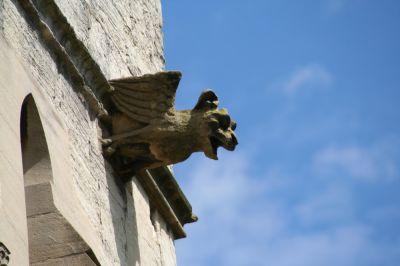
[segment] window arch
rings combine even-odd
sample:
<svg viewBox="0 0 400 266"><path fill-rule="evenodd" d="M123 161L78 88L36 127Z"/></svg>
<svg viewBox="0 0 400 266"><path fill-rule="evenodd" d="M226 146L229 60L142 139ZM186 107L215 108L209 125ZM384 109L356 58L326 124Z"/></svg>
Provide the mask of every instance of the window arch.
<svg viewBox="0 0 400 266"><path fill-rule="evenodd" d="M20 131L22 158L24 178L26 211L27 216L28 228L29 261L31 265L82 265L95 266L99 264L94 254L90 248L55 206L52 187L53 174L49 151L43 127L36 104L31 94L25 98L21 109L20 124Z"/></svg>
<svg viewBox="0 0 400 266"><path fill-rule="evenodd" d="M25 99L22 106L21 111L20 130L22 155L23 159L23 169L25 186L30 186L36 184L45 183L53 180L52 170L48 148L43 128L35 102L32 95L28 95Z"/></svg>

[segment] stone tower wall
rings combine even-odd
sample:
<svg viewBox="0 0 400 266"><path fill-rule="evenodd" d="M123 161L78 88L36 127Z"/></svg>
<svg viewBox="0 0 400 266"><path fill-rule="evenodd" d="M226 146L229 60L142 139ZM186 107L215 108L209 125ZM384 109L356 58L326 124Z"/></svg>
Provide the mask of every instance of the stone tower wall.
<svg viewBox="0 0 400 266"><path fill-rule="evenodd" d="M31 94L36 104L45 135L51 162L52 178L48 185L34 188L42 193L48 189L51 203L49 211L32 215L40 221L48 224L47 215L52 214L55 218L49 222L58 225L55 232L40 232L50 237L46 240L57 242L60 235L72 234L76 240L61 250L70 249L69 257L83 250L101 265L175 265L174 236L162 215L150 206L149 198L139 181L135 178L126 186L119 184L112 175L112 170L103 157L98 139L101 135L98 120L85 96L85 86L79 87L76 81L77 72L83 77L86 85L102 87L101 80L155 72L164 69L161 8L159 0L124 0L118 1L100 0L94 1L34 0L30 1L0 0L0 219L0 242L4 243L11 252L10 265L29 265L28 233L20 136L20 122L21 108L26 97ZM60 262L50 253L36 255L42 259L34 265L52 265L44 263ZM30 198L40 203L42 196ZM71 45L70 39L76 40ZM66 62L72 63L72 68Z"/></svg>

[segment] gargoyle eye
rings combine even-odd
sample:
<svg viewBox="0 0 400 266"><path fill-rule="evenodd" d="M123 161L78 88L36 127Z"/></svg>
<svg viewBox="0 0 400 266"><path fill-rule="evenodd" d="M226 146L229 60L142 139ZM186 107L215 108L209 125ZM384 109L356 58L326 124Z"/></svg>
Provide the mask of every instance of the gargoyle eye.
<svg viewBox="0 0 400 266"><path fill-rule="evenodd" d="M219 120L221 128L225 130L228 129L231 124L231 120L229 115L223 115L225 116L221 116Z"/></svg>
<svg viewBox="0 0 400 266"><path fill-rule="evenodd" d="M210 128L214 131L218 130L219 126L219 122L216 120L211 120L208 124Z"/></svg>

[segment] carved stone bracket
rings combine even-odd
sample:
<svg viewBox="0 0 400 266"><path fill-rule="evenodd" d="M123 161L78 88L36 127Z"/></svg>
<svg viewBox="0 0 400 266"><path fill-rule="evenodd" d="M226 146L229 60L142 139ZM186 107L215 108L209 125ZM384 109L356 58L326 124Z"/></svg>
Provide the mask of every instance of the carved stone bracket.
<svg viewBox="0 0 400 266"><path fill-rule="evenodd" d="M5 245L1 242L0 243L0 266L7 266L10 260L9 256L11 253Z"/></svg>
<svg viewBox="0 0 400 266"><path fill-rule="evenodd" d="M234 131L237 125L230 117L226 109L218 109L218 98L214 92L210 90L204 91L200 96L197 103L193 109L179 111L175 109L175 95L182 73L175 71L169 71L146 75L139 77L132 77L114 80L109 82L113 90L108 94L113 105L113 109L110 115L110 135L102 139L104 150L104 155L109 159L118 175L123 178L128 178L139 171L177 163L184 161L193 153L203 151L206 156L212 159L218 159L217 151L220 146L232 151L238 143Z"/></svg>

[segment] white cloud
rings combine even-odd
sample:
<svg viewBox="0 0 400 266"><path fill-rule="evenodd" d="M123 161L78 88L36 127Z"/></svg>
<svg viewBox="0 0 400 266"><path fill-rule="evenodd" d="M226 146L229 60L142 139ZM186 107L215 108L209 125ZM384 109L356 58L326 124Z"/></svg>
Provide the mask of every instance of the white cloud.
<svg viewBox="0 0 400 266"><path fill-rule="evenodd" d="M339 185L331 184L327 189L311 195L295 206L295 210L299 220L302 224L309 227L314 225L323 223L324 224L341 223L346 222L354 218L353 201L351 192L349 189Z"/></svg>
<svg viewBox="0 0 400 266"><path fill-rule="evenodd" d="M378 144L370 148L366 148L354 146L342 147L333 146L324 148L319 151L314 155L313 162L314 168L318 174L325 175L333 175L337 176L342 175L346 177L354 178L359 180L372 181L380 180L381 181L390 181L398 177L398 170L396 164L393 160L395 156L386 145Z"/></svg>
<svg viewBox="0 0 400 266"><path fill-rule="evenodd" d="M257 173L257 177L252 175L252 164L253 160L252 155L238 152L231 154L225 153L220 161L199 160L185 175L184 190L192 204L194 210L200 217L198 222L185 227L189 237L176 242L179 265L214 265L225 266L254 265L295 266L322 265L326 266L341 265L388 265L400 257L398 251L400 243L376 243L371 234L375 229L368 226L356 217L354 210L355 206L351 188L328 180L318 189L314 189L312 193L302 192L307 186L302 181L298 182L296 178L285 175L277 168L267 173ZM295 195L300 192L301 197L295 200L284 195ZM358 158L358 152L352 151L349 157ZM388 219L387 215L381 219ZM359 174L359 170L353 170Z"/></svg>
<svg viewBox="0 0 400 266"><path fill-rule="evenodd" d="M317 152L314 158L314 165L318 172L323 173L334 171L344 173L357 178L371 179L372 177L376 176L376 166L373 159L367 150L356 147L345 147L341 148L335 147L329 147Z"/></svg>
<svg viewBox="0 0 400 266"><path fill-rule="evenodd" d="M316 64L310 64L300 68L295 71L289 76L281 81L276 83L273 87L278 89L289 95L291 95L298 92L298 91L310 88L324 88L330 85L333 79L331 73L326 70L325 68L320 65Z"/></svg>
<svg viewBox="0 0 400 266"><path fill-rule="evenodd" d="M248 254L245 250L249 247L248 243L241 242L244 235L251 238L256 242L250 245L251 249L265 238L273 237L282 227L282 220L278 218L280 209L276 203L265 202L263 195L269 184L273 185L279 183L274 181L257 180L249 175L250 159L240 153L225 155L219 162L200 161L185 178L188 182L184 188L185 192L189 197L195 211L200 217L199 221L192 226L186 228L191 238L199 242L188 246L188 241L184 240L181 245L177 241L177 248L181 265L207 265L207 258L212 258L216 265L238 265L227 262L234 256L239 256ZM240 254L235 254L235 249L241 249Z"/></svg>
<svg viewBox="0 0 400 266"><path fill-rule="evenodd" d="M382 245L373 242L370 236L370 228L357 224L346 226L338 226L332 230L300 234L281 238L266 252L270 256L268 262L261 265L297 266L320 265L328 266L339 265L343 266L368 265L391 265L393 262L393 256L398 257L396 249L397 243Z"/></svg>
<svg viewBox="0 0 400 266"><path fill-rule="evenodd" d="M342 10L345 6L347 2L347 0L326 0L325 5L326 3L326 9L329 14L333 14L338 12Z"/></svg>

